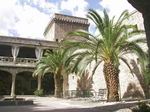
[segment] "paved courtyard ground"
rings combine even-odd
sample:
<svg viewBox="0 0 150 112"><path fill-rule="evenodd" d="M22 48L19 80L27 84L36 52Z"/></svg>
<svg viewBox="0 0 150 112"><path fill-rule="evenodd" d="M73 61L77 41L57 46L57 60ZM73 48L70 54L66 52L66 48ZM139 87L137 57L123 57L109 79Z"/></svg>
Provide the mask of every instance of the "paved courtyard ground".
<svg viewBox="0 0 150 112"><path fill-rule="evenodd" d="M92 102L88 100L69 99L59 99L52 97L25 97L27 100L32 99L34 101L34 105L22 106L0 106L0 112L119 112L121 111L119 110L126 109L123 111L120 112L131 112L129 109L126 108L130 107L135 106L135 102L121 102L115 103L97 102Z"/></svg>

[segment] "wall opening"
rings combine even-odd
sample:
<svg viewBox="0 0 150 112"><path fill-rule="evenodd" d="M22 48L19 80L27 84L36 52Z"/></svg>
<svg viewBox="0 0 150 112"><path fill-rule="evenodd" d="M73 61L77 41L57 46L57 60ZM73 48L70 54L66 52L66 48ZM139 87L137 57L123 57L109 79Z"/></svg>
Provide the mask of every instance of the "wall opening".
<svg viewBox="0 0 150 112"><path fill-rule="evenodd" d="M5 45L0 45L0 56L12 57L11 48L11 46Z"/></svg>
<svg viewBox="0 0 150 112"><path fill-rule="evenodd" d="M36 58L35 53L35 48L25 47L20 47L18 55L19 58Z"/></svg>
<svg viewBox="0 0 150 112"><path fill-rule="evenodd" d="M0 71L0 95L10 95L11 89L12 75L8 72L4 71Z"/></svg>
<svg viewBox="0 0 150 112"><path fill-rule="evenodd" d="M22 73L18 73L16 77L16 95L34 95L34 93L33 93L37 88L37 79L32 77L32 72L20 72Z"/></svg>
<svg viewBox="0 0 150 112"><path fill-rule="evenodd" d="M46 73L43 78L42 81L42 87L44 91L44 94L47 95L54 95L55 86L54 83L54 75L51 73Z"/></svg>

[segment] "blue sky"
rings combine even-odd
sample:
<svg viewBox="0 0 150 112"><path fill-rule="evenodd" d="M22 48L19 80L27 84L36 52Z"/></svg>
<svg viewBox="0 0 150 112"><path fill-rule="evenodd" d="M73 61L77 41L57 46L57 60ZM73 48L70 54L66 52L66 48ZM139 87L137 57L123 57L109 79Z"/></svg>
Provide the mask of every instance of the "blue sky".
<svg viewBox="0 0 150 112"><path fill-rule="evenodd" d="M91 8L101 13L103 9L104 8L108 9L110 15L119 15L123 10L127 9L131 11L135 10L134 9L127 1L128 0L0 0L0 35L13 36L17 36L27 38L44 38L43 33L53 14L55 13L59 13L76 16L82 17L86 17L87 11ZM92 25L90 25L90 31L92 32L94 31L94 27L92 22L90 21L88 22Z"/></svg>

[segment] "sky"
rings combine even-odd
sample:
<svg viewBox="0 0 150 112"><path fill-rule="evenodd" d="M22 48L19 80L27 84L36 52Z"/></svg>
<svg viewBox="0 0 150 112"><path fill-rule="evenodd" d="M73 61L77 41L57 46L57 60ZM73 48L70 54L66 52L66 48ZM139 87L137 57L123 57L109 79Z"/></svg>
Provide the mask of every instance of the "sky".
<svg viewBox="0 0 150 112"><path fill-rule="evenodd" d="M110 15L119 15L123 10L127 9L130 11L136 10L126 1L128 0L0 0L0 35L10 36L14 36L26 38L33 38L40 39L44 38L43 33L51 18L54 13L59 13L64 14L81 17L86 17L88 10L89 9L93 9L97 11L101 14L104 8L108 11ZM88 29L92 32L94 32L94 24L90 21L89 20L90 25L90 29Z"/></svg>

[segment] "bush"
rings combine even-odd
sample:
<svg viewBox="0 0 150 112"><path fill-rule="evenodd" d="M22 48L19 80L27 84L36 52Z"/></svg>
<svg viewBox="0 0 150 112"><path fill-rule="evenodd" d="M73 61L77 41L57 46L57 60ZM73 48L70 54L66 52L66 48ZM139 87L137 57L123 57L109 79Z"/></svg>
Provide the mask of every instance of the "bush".
<svg viewBox="0 0 150 112"><path fill-rule="evenodd" d="M43 96L44 95L43 90L43 89L39 90L34 91L34 95L39 96Z"/></svg>
<svg viewBox="0 0 150 112"><path fill-rule="evenodd" d="M139 102L138 105L138 107L133 109L133 112L150 112L150 105L149 107L148 103L144 102Z"/></svg>

